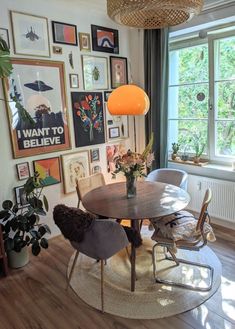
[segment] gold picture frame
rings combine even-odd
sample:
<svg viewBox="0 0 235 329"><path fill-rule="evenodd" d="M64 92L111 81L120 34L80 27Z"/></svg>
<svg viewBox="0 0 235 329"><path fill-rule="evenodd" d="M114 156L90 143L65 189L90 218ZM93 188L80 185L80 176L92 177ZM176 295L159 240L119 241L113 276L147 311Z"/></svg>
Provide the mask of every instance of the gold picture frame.
<svg viewBox="0 0 235 329"><path fill-rule="evenodd" d="M91 51L91 47L90 34L88 33L79 32L79 39L80 51L84 51L89 52Z"/></svg>

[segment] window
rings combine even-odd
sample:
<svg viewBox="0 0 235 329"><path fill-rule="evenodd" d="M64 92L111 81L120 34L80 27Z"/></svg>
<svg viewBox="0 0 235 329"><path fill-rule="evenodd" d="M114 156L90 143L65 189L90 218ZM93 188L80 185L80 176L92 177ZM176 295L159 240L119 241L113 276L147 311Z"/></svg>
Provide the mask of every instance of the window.
<svg viewBox="0 0 235 329"><path fill-rule="evenodd" d="M209 36L208 40L202 39L180 42L172 46L170 53L169 97L169 107L168 111L169 127L169 152L173 142L178 142L182 153L186 152L192 155L195 153L195 145L199 143L199 148L203 149L203 156L211 160L218 161L228 161L235 157L235 34L230 32L221 36Z"/></svg>

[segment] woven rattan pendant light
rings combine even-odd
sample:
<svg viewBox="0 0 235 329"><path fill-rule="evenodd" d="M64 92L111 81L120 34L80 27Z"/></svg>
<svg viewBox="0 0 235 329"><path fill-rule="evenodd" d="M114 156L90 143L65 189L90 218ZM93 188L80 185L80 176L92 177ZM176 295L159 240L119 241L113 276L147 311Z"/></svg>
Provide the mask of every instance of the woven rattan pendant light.
<svg viewBox="0 0 235 329"><path fill-rule="evenodd" d="M109 17L118 23L124 25L131 27L147 29L156 29L171 26L177 25L187 21L195 15L199 14L202 8L203 4L203 0L107 0L107 10Z"/></svg>

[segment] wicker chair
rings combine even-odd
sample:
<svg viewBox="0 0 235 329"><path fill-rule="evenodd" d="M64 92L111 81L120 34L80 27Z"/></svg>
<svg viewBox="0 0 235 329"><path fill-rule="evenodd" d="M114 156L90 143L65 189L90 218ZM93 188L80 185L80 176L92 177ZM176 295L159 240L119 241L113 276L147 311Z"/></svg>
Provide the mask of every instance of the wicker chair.
<svg viewBox="0 0 235 329"><path fill-rule="evenodd" d="M157 242L153 247L152 253L153 261L153 271L156 282L185 288L197 291L208 291L211 289L213 280L213 268L206 264L202 264L182 259L176 259L175 250L180 249L184 249L194 251L199 251L202 247L206 245L208 240L214 241L215 239L212 229L208 221L209 216L207 210L207 209L212 197L211 189L207 189L205 194L198 220L190 213L186 211L181 211L172 215L164 217L160 219L152 221L155 231L151 238ZM165 259L174 261L178 266L181 262L187 264L201 268L205 268L209 270L210 282L207 287L198 287L188 284L178 283L160 278L156 274L156 269L155 250L158 245L164 247ZM166 250L170 253L171 257L167 256Z"/></svg>

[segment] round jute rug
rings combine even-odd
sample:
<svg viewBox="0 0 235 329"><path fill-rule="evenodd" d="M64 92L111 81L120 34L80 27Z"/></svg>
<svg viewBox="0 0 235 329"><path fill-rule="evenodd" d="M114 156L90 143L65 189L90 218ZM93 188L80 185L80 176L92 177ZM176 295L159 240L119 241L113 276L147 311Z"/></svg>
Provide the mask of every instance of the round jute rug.
<svg viewBox="0 0 235 329"><path fill-rule="evenodd" d="M217 257L209 247L204 247L200 252L184 251L178 251L177 256L186 259L211 265L214 267L214 273L213 286L211 291L205 293L155 283L153 276L151 251L152 249L153 241L145 238L141 247L137 249L136 266L137 279L135 292L130 292L130 263L124 250L109 259L104 267L104 306L105 312L122 317L136 319L153 319L167 317L187 311L196 307L212 296L216 291L220 285L221 269L221 264ZM77 295L86 303L95 308L100 310L101 306L100 289L100 264L94 260L80 254L71 281L71 286ZM183 264L178 267L174 266L174 263L163 259L163 252L160 247L157 251L157 263L158 275L161 277L185 282L203 286L208 283L208 271L204 269L193 268L188 265ZM70 271L74 255L70 258L68 273Z"/></svg>

